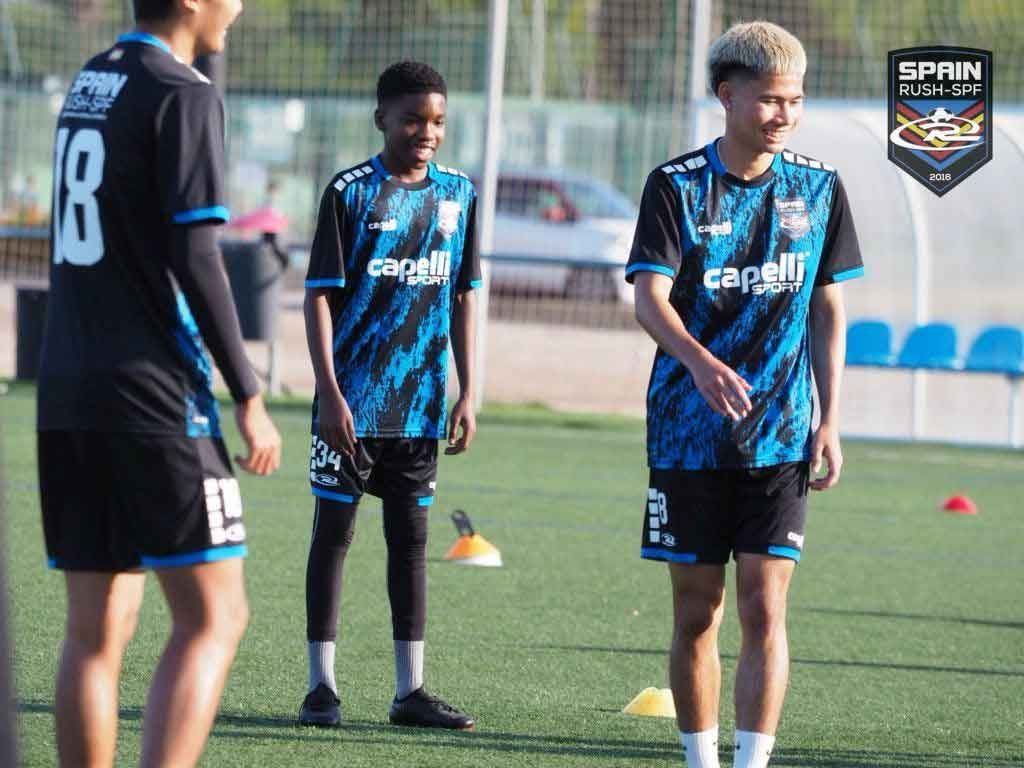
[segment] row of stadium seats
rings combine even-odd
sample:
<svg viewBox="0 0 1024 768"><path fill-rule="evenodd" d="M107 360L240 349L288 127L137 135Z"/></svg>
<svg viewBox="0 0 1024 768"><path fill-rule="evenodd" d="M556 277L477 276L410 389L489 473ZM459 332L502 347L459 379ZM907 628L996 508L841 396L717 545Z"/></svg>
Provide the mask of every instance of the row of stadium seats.
<svg viewBox="0 0 1024 768"><path fill-rule="evenodd" d="M1020 328L1002 325L994 325L982 329L970 346L966 356L960 357L957 352L957 332L952 325L944 323L931 323L914 327L907 336L898 354L894 352L892 344L893 330L886 321L862 320L850 324L847 331L846 365L851 366L866 366L892 368L927 369L1002 374L1012 378L1024 376L1024 333Z"/></svg>

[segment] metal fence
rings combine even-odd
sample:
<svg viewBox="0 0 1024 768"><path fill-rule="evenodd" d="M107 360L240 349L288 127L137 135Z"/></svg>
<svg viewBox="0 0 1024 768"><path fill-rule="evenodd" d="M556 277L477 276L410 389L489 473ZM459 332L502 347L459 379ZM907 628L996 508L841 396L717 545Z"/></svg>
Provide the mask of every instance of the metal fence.
<svg viewBox="0 0 1024 768"><path fill-rule="evenodd" d="M648 169L687 148L693 7L709 8L708 31L712 37L735 20L765 17L789 27L804 41L811 61L806 86L810 99L883 99L886 50L920 42L976 45L995 50L997 101L1003 105L1024 99L1024 4L1008 0L772 0L510 0L505 80L502 166L575 171L610 183L636 201ZM230 33L227 66L232 205L241 212L265 200L268 182L276 181L278 203L292 216L294 237L308 237L320 188L336 168L358 163L380 147L371 119L375 78L389 62L408 57L424 59L443 71L452 92L449 137L439 160L470 171L481 166L487 45L487 0L250 0ZM9 224L35 199L45 211L48 198L50 144L54 119L69 78L84 60L131 26L130 0L3 0L0 7L0 207Z"/></svg>

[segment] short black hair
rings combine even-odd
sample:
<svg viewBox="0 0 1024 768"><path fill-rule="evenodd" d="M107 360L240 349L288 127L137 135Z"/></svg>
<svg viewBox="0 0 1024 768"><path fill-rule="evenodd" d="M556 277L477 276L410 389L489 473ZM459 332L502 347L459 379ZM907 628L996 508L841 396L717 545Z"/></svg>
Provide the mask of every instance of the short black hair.
<svg viewBox="0 0 1024 768"><path fill-rule="evenodd" d="M136 21L151 20L157 21L168 18L171 14L175 5L175 0L133 0L134 13Z"/></svg>
<svg viewBox="0 0 1024 768"><path fill-rule="evenodd" d="M377 95L378 105L382 106L387 102L406 94L437 93L447 97L447 86L441 74L428 64L412 61L401 61L391 65L380 75L377 85Z"/></svg>

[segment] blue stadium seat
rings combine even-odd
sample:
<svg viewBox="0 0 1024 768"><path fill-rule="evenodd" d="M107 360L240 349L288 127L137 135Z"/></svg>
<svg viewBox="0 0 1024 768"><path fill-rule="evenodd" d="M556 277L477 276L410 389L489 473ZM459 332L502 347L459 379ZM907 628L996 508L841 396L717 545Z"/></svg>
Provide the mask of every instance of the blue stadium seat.
<svg viewBox="0 0 1024 768"><path fill-rule="evenodd" d="M887 367L893 365L892 344L892 330L887 322L873 320L863 320L852 324L847 328L846 345L846 366L882 366Z"/></svg>
<svg viewBox="0 0 1024 768"><path fill-rule="evenodd" d="M974 341L968 353L964 366L966 370L982 372L1001 373L1009 375L1024 375L1024 334L1020 328L996 325L984 328Z"/></svg>
<svg viewBox="0 0 1024 768"><path fill-rule="evenodd" d="M944 323L929 323L912 329L904 344L897 361L898 367L949 370L959 370L961 366L957 358L956 349L957 342L955 330L952 325Z"/></svg>

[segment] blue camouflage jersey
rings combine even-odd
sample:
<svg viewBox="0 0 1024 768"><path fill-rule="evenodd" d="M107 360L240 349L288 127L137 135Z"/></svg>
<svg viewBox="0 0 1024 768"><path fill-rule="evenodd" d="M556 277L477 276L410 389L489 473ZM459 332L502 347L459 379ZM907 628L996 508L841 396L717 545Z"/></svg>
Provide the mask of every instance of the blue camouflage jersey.
<svg viewBox="0 0 1024 768"><path fill-rule="evenodd" d="M323 194L305 288L335 288L330 297L333 321L335 373L341 392L351 408L357 437L439 439L444 437L449 329L455 294L480 285L479 255L475 240L476 191L465 173L431 163L423 182L403 183L389 175L378 156L336 175ZM318 400L313 401L313 430L317 430Z"/></svg>
<svg viewBox="0 0 1024 768"><path fill-rule="evenodd" d="M675 358L658 348L649 384L647 426L648 457L650 468L693 470L761 467L809 459L813 403L809 335L809 306L814 288L860 276L864 269L843 185L832 166L786 151L776 156L766 173L747 182L726 172L714 142L655 169L647 180L626 275L631 282L641 270L664 274L674 279L669 300L693 338L750 383L751 412L737 423L714 412L701 395L687 369Z"/></svg>

